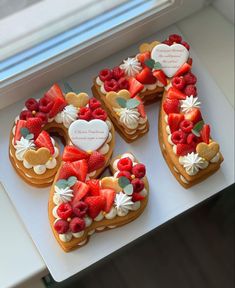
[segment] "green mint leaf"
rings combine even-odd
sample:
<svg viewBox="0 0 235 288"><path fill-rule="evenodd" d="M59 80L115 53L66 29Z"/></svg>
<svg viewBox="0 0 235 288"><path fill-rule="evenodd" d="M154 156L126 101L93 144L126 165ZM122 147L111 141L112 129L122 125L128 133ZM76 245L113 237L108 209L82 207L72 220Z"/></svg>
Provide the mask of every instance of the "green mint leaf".
<svg viewBox="0 0 235 288"><path fill-rule="evenodd" d="M157 62L155 63L153 68L155 69L153 70L158 70L162 69L162 66L160 62Z"/></svg>
<svg viewBox="0 0 235 288"><path fill-rule="evenodd" d="M127 178L123 176L118 179L118 183L121 188L123 188L130 184L130 180Z"/></svg>
<svg viewBox="0 0 235 288"><path fill-rule="evenodd" d="M55 185L59 188L64 189L67 187L68 187L68 181L64 179L60 179L62 180L58 180Z"/></svg>
<svg viewBox="0 0 235 288"><path fill-rule="evenodd" d="M63 82L64 87L65 91L66 94L70 92L75 92L73 88L72 88L68 82Z"/></svg>
<svg viewBox="0 0 235 288"><path fill-rule="evenodd" d="M26 128L24 127L20 129L20 133L25 139L27 135L30 134L29 130Z"/></svg>
<svg viewBox="0 0 235 288"><path fill-rule="evenodd" d="M118 97L116 100L116 101L122 108L126 108L126 104L127 100L123 98Z"/></svg>
<svg viewBox="0 0 235 288"><path fill-rule="evenodd" d="M77 177L73 176L72 176L68 178L67 181L69 187L75 186L74 185L77 181Z"/></svg>
<svg viewBox="0 0 235 288"><path fill-rule="evenodd" d="M204 121L202 120L198 122L194 125L194 126L192 130L192 133L198 137L200 136L200 132L203 127L204 123Z"/></svg>
<svg viewBox="0 0 235 288"><path fill-rule="evenodd" d="M132 184L128 184L125 188L124 186L124 192L128 195L132 195L133 193L133 185Z"/></svg>
<svg viewBox="0 0 235 288"><path fill-rule="evenodd" d="M148 59L144 61L145 65L151 69L153 69L155 64L155 61L152 59Z"/></svg>
<svg viewBox="0 0 235 288"><path fill-rule="evenodd" d="M141 102L136 99L132 98L133 99L128 100L126 104L126 108L131 109L136 108L140 103Z"/></svg>
<svg viewBox="0 0 235 288"><path fill-rule="evenodd" d="M34 134L31 133L29 134L25 137L27 140L31 140L34 139Z"/></svg>

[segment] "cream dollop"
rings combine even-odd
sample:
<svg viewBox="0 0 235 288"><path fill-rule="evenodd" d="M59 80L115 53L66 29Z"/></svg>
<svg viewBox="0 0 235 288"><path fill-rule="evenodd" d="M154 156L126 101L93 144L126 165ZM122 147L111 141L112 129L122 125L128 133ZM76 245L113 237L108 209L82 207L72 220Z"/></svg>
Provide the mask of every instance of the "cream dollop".
<svg viewBox="0 0 235 288"><path fill-rule="evenodd" d="M77 119L77 115L78 111L76 107L72 105L69 105L64 108L64 109L61 113L63 123L66 128L69 128L70 124L76 120Z"/></svg>
<svg viewBox="0 0 235 288"><path fill-rule="evenodd" d="M198 173L199 169L205 169L208 165L208 163L205 159L201 157L196 153L192 152L193 153L189 153L185 156L183 156L179 157L179 161L181 165L185 168L187 174L191 176L195 175Z"/></svg>
<svg viewBox="0 0 235 288"><path fill-rule="evenodd" d="M140 114L139 113L137 108L132 109L124 108L114 108L114 110L119 116L120 122L124 124L127 128L131 129L135 129L138 127Z"/></svg>
<svg viewBox="0 0 235 288"><path fill-rule="evenodd" d="M112 219L116 217L117 213L117 209L114 207L112 207L109 212L105 214L105 218L108 219Z"/></svg>
<svg viewBox="0 0 235 288"><path fill-rule="evenodd" d="M63 188L59 188L59 187L55 185L55 190L53 200L56 205L57 205L63 202L67 202L71 201L71 200L73 196L73 190L68 187Z"/></svg>
<svg viewBox="0 0 235 288"><path fill-rule="evenodd" d="M141 63L135 58L128 58L122 62L124 63L120 65L120 68L124 70L126 75L133 77L139 73L142 69Z"/></svg>
<svg viewBox="0 0 235 288"><path fill-rule="evenodd" d="M186 96L186 99L185 100L181 100L181 111L184 113L186 113L190 111L191 109L196 108L200 108L200 104L202 104L198 101L198 97L193 97L193 95L189 96Z"/></svg>
<svg viewBox="0 0 235 288"><path fill-rule="evenodd" d="M117 215L120 216L124 216L128 214L129 210L132 210L133 204L134 204L131 199L132 199L131 197L122 192L116 194L115 201L114 201L117 211Z"/></svg>
<svg viewBox="0 0 235 288"><path fill-rule="evenodd" d="M25 137L20 137L22 138L18 141L16 141L15 150L16 148L16 157L19 161L23 161L25 153L29 150L35 150L35 145L33 141L34 140L30 140L23 138Z"/></svg>

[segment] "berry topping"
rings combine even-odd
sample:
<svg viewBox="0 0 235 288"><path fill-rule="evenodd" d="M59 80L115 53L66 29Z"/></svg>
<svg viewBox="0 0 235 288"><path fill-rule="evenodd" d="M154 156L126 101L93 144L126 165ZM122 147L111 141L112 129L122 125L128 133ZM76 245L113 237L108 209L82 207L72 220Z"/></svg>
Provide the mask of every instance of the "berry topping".
<svg viewBox="0 0 235 288"><path fill-rule="evenodd" d="M117 174L117 178L124 177L128 178L131 182L132 178L131 176L132 176L130 172L128 171L121 171Z"/></svg>
<svg viewBox="0 0 235 288"><path fill-rule="evenodd" d="M90 188L90 194L93 196L98 196L100 193L100 183L98 179L89 179L91 180L87 180L86 183Z"/></svg>
<svg viewBox="0 0 235 288"><path fill-rule="evenodd" d="M53 106L53 100L51 100L51 99L47 97L44 97L40 99L39 102L39 111L45 113L49 113Z"/></svg>
<svg viewBox="0 0 235 288"><path fill-rule="evenodd" d="M21 133L21 128L26 128L26 123L28 123L24 120L18 120L16 124L16 126L14 138L14 144L16 144L16 141L20 140L22 136Z"/></svg>
<svg viewBox="0 0 235 288"><path fill-rule="evenodd" d="M31 111L27 110L23 110L23 112L22 110L19 116L20 120L26 120L30 118L34 117Z"/></svg>
<svg viewBox="0 0 235 288"><path fill-rule="evenodd" d="M98 215L104 208L106 204L105 202L105 198L102 196L88 196L87 198L86 196L85 202L88 206L88 215L93 219L98 216Z"/></svg>
<svg viewBox="0 0 235 288"><path fill-rule="evenodd" d="M43 131L42 131L36 139L35 141L35 145L38 147L43 147L48 148L52 156L54 153L54 147L50 136L45 130ZM29 118L28 122L30 120Z"/></svg>
<svg viewBox="0 0 235 288"><path fill-rule="evenodd" d="M195 134L191 133L189 135L188 133L187 140L187 144L191 145L193 147L194 146L195 147L198 142L199 144L199 139Z"/></svg>
<svg viewBox="0 0 235 288"><path fill-rule="evenodd" d="M71 216L73 211L72 212L72 208L70 204L68 203L62 203L62 205L61 203L57 209L57 213L59 217L65 220Z"/></svg>
<svg viewBox="0 0 235 288"><path fill-rule="evenodd" d="M195 124L201 120L202 120L202 116L200 110L196 108L192 108L190 112L184 114L185 119L190 121L194 123Z"/></svg>
<svg viewBox="0 0 235 288"><path fill-rule="evenodd" d="M98 108L93 111L92 112L92 117L95 119L97 119L105 121L107 119L107 115L106 111L101 108Z"/></svg>
<svg viewBox="0 0 235 288"><path fill-rule="evenodd" d="M118 81L119 79L125 76L125 74L124 70L123 70L118 66L117 66L113 68L113 78Z"/></svg>
<svg viewBox="0 0 235 288"><path fill-rule="evenodd" d="M63 109L67 104L64 98L62 91L59 86L58 84L54 84L49 90L49 91L46 92L45 97L50 100L53 101L53 105L49 112L49 118L52 118L56 116L59 112L63 110Z"/></svg>
<svg viewBox="0 0 235 288"><path fill-rule="evenodd" d="M178 130L181 122L184 120L184 116L183 114L171 113L168 116L168 122L170 129L171 133L173 133L173 132Z"/></svg>
<svg viewBox="0 0 235 288"><path fill-rule="evenodd" d="M135 180L134 178L131 182L131 183L133 186L133 191L137 193L143 190L144 188L144 182L141 180L137 178Z"/></svg>
<svg viewBox="0 0 235 288"><path fill-rule="evenodd" d="M173 42L167 39L168 40L164 40L162 43L162 44L166 44L166 45L170 46L174 43Z"/></svg>
<svg viewBox="0 0 235 288"><path fill-rule="evenodd" d="M139 193L135 192L132 194L132 200L133 202L142 201L145 197Z"/></svg>
<svg viewBox="0 0 235 288"><path fill-rule="evenodd" d="M75 175L78 179L79 180L84 182L86 178L88 170L88 167L87 160L83 159L84 160L79 160L72 163L73 168L75 172L74 177Z"/></svg>
<svg viewBox="0 0 235 288"><path fill-rule="evenodd" d="M91 120L92 116L92 113L90 108L86 107L82 107L82 109L81 107L78 114L78 118L84 120L88 121Z"/></svg>
<svg viewBox="0 0 235 288"><path fill-rule="evenodd" d="M174 131L171 136L171 139L174 144L181 144L186 143L187 134L185 132L181 131Z"/></svg>
<svg viewBox="0 0 235 288"><path fill-rule="evenodd" d="M131 171L132 169L132 164L133 166L132 160L128 157L124 157L126 158L122 158L118 161L117 166L117 168L121 171Z"/></svg>
<svg viewBox="0 0 235 288"><path fill-rule="evenodd" d="M182 37L180 35L176 34L171 34L169 37L169 41L173 43L181 43L182 41Z"/></svg>
<svg viewBox="0 0 235 288"><path fill-rule="evenodd" d="M180 43L188 50L190 50L190 46L187 42L183 41Z"/></svg>
<svg viewBox="0 0 235 288"><path fill-rule="evenodd" d="M192 121L187 120L183 120L180 124L180 127L182 131L186 133L190 133L193 128L193 126L194 126Z"/></svg>
<svg viewBox="0 0 235 288"><path fill-rule="evenodd" d="M31 111L38 111L39 109L39 105L36 99L32 98L29 98L25 103L26 108Z"/></svg>
<svg viewBox="0 0 235 288"><path fill-rule="evenodd" d="M153 72L153 76L165 86L167 85L167 81L166 76L162 70L156 70Z"/></svg>
<svg viewBox="0 0 235 288"><path fill-rule="evenodd" d="M145 67L145 61L149 59L150 59L150 52L148 51L145 52L137 55L138 62L139 61L141 63L142 67Z"/></svg>
<svg viewBox="0 0 235 288"><path fill-rule="evenodd" d="M58 180L61 179L67 179L71 176L75 176L76 175L75 172L74 167L73 169L72 163L68 162L64 162L62 166L59 173Z"/></svg>
<svg viewBox="0 0 235 288"><path fill-rule="evenodd" d="M112 80L106 80L104 83L104 87L106 92L115 91L115 92L118 91L119 88L118 83L115 79L110 79Z"/></svg>
<svg viewBox="0 0 235 288"><path fill-rule="evenodd" d="M184 93L188 96L194 95L192 96L195 97L197 96L197 89L195 85L190 85L192 84L188 85L187 85L184 90Z"/></svg>
<svg viewBox="0 0 235 288"><path fill-rule="evenodd" d="M187 73L183 76L186 83L187 84L196 84L197 80L197 77L191 72L189 72Z"/></svg>
<svg viewBox="0 0 235 288"><path fill-rule="evenodd" d="M139 96L138 96L133 97L141 103L137 106L137 108L139 113L142 118L145 118L146 116L145 108L142 100Z"/></svg>
<svg viewBox="0 0 235 288"><path fill-rule="evenodd" d="M76 201L78 202L74 202L72 206L73 213L77 216L81 218L82 218L86 215L88 208L87 204L85 202L81 201Z"/></svg>
<svg viewBox="0 0 235 288"><path fill-rule="evenodd" d="M62 234L66 233L69 229L69 223L66 221L62 219L60 219L56 221L54 225L54 229L58 232L56 233Z"/></svg>
<svg viewBox="0 0 235 288"><path fill-rule="evenodd" d="M137 163L139 164L134 165L132 169L132 174L134 174L136 178L142 178L144 177L146 173L146 169L144 164L143 164Z"/></svg>
<svg viewBox="0 0 235 288"><path fill-rule="evenodd" d="M193 63L193 59L190 57L189 56L187 63L192 66Z"/></svg>
<svg viewBox="0 0 235 288"><path fill-rule="evenodd" d="M119 87L120 91L122 89L124 89L128 90L129 88L129 83L127 79L123 77L119 79L118 82Z"/></svg>
<svg viewBox="0 0 235 288"><path fill-rule="evenodd" d="M184 156L188 154L189 153L195 152L195 147L194 145L184 144L177 144L176 148L176 152L178 156Z"/></svg>
<svg viewBox="0 0 235 288"><path fill-rule="evenodd" d="M110 210L112 208L116 192L112 189L101 189L100 191L100 195L104 197L105 201L105 205L103 209L107 214Z"/></svg>
<svg viewBox="0 0 235 288"><path fill-rule="evenodd" d="M175 77L177 76L181 76L185 74L186 73L191 70L191 65L187 64L189 63L185 63L179 68L180 69L176 72Z"/></svg>
<svg viewBox="0 0 235 288"><path fill-rule="evenodd" d="M204 124L202 130L200 132L201 137L202 141L208 144L209 144L210 136L210 126L208 124Z"/></svg>
<svg viewBox="0 0 235 288"><path fill-rule="evenodd" d="M104 155L97 151L93 151L88 160L88 172L91 172L97 170L101 168L105 165L105 159Z"/></svg>
<svg viewBox="0 0 235 288"><path fill-rule="evenodd" d="M53 106L50 111L49 114L49 118L53 118L54 117L60 112L61 112L66 105L66 101L62 98L59 97L55 99L54 102Z"/></svg>
<svg viewBox="0 0 235 288"><path fill-rule="evenodd" d="M41 131L42 127L42 122L41 118L34 117L36 118L31 118L27 119L26 127L27 127L30 132L30 133L34 134L34 139L37 138Z"/></svg>
<svg viewBox="0 0 235 288"><path fill-rule="evenodd" d="M144 85L142 84L133 77L129 79L129 88L130 96L133 97L139 93L141 92L141 91L144 87Z"/></svg>
<svg viewBox="0 0 235 288"><path fill-rule="evenodd" d="M179 113L180 111L180 101L177 99L168 99L167 97L163 103L163 108L166 114L175 113Z"/></svg>
<svg viewBox="0 0 235 288"><path fill-rule="evenodd" d="M89 101L89 107L92 111L100 107L101 107L101 103L95 98L90 98Z"/></svg>
<svg viewBox="0 0 235 288"><path fill-rule="evenodd" d="M152 84L156 83L156 79L153 75L151 69L149 67L145 67L141 72L136 75L136 79L141 83L144 84Z"/></svg>
<svg viewBox="0 0 235 288"><path fill-rule="evenodd" d="M90 155L87 152L79 150L78 148L74 146L68 145L69 146L65 146L63 153L62 160L66 162L72 162L83 159L88 159Z"/></svg>
<svg viewBox="0 0 235 288"><path fill-rule="evenodd" d="M184 88L186 84L186 82L183 76L177 76L179 77L174 77L172 81L172 85L176 88L182 91Z"/></svg>
<svg viewBox="0 0 235 288"><path fill-rule="evenodd" d="M78 217L74 217L71 221L70 220L69 227L72 233L77 233L84 230L85 228L85 221L82 219Z"/></svg>
<svg viewBox="0 0 235 288"><path fill-rule="evenodd" d="M176 88L174 87L170 87L167 92L167 97L168 99L172 99L185 100L186 99L186 95L182 92Z"/></svg>
<svg viewBox="0 0 235 288"><path fill-rule="evenodd" d="M108 69L104 69L99 72L99 76L100 80L104 82L112 79L113 75L112 70Z"/></svg>
<svg viewBox="0 0 235 288"><path fill-rule="evenodd" d="M61 89L57 83L56 83L46 92L44 97L47 97L49 99L54 100L58 98L60 98L64 99L63 93Z"/></svg>
<svg viewBox="0 0 235 288"><path fill-rule="evenodd" d="M72 200L73 208L76 203L80 203L82 199L86 196L87 196L88 193L90 188L87 184L80 181L77 181L73 187L72 186L73 192L73 194L74 196ZM78 216L77 213L76 215Z"/></svg>
<svg viewBox="0 0 235 288"><path fill-rule="evenodd" d="M48 119L47 114L46 114L42 112L37 112L35 115L35 117L39 118L43 121L42 122L43 125L47 123Z"/></svg>

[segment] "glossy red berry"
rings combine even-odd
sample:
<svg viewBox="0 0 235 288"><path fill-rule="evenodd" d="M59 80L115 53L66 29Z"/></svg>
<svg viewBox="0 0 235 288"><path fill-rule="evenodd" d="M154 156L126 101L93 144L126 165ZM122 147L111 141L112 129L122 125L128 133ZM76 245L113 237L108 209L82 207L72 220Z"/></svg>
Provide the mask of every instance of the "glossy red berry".
<svg viewBox="0 0 235 288"><path fill-rule="evenodd" d="M136 178L142 178L144 177L146 173L146 169L144 164L138 163L139 164L134 165L132 169L132 174L134 174Z"/></svg>
<svg viewBox="0 0 235 288"><path fill-rule="evenodd" d="M118 85L120 90L123 89L124 89L128 90L129 88L129 81L125 78L123 77L118 80Z"/></svg>
<svg viewBox="0 0 235 288"><path fill-rule="evenodd" d="M37 117L41 119L42 120L42 124L46 124L48 120L48 117L46 113L41 112L37 112L35 115L35 117Z"/></svg>
<svg viewBox="0 0 235 288"><path fill-rule="evenodd" d="M131 175L132 174L128 171L121 171L117 174L117 178L124 177L129 178L127 179L132 180Z"/></svg>
<svg viewBox="0 0 235 288"><path fill-rule="evenodd" d="M186 83L187 84L194 84L192 85L196 84L197 80L197 77L191 72L186 73L184 76L183 76Z"/></svg>
<svg viewBox="0 0 235 288"><path fill-rule="evenodd" d="M39 102L39 111L45 113L49 113L51 110L54 104L53 100L48 97L44 97L40 99Z"/></svg>
<svg viewBox="0 0 235 288"><path fill-rule="evenodd" d="M91 120L92 116L92 112L91 112L90 108L86 107L82 107L82 109L81 107L78 114L79 118L80 119L88 121Z"/></svg>
<svg viewBox="0 0 235 288"><path fill-rule="evenodd" d="M118 91L119 88L118 83L115 79L112 79L104 82L104 87L106 92L115 91L115 92Z"/></svg>
<svg viewBox="0 0 235 288"><path fill-rule="evenodd" d="M187 144L189 144L193 146L195 145L196 147L197 143L199 143L200 139L200 138L195 135L196 134L191 133L189 135L188 133L187 140Z"/></svg>
<svg viewBox="0 0 235 288"><path fill-rule="evenodd" d="M67 218L69 218L72 214L72 208L70 204L68 203L63 203L59 205L57 209L57 213L59 217L65 220L67 220Z"/></svg>
<svg viewBox="0 0 235 288"><path fill-rule="evenodd" d="M176 145L178 144L182 144L186 143L187 134L185 132L181 131L176 131L172 133L171 138L172 142Z"/></svg>
<svg viewBox="0 0 235 288"><path fill-rule="evenodd" d="M188 120L183 120L180 124L180 129L184 132L186 133L190 133L193 128L194 125L192 121Z"/></svg>
<svg viewBox="0 0 235 288"><path fill-rule="evenodd" d="M141 180L137 178L135 180L134 178L131 182L131 183L133 186L133 191L138 193L139 192L143 190L144 188L144 182Z"/></svg>
<svg viewBox="0 0 235 288"><path fill-rule="evenodd" d="M85 228L85 222L82 218L76 217L75 217L70 221L69 226L69 227L72 233L77 233L84 230Z"/></svg>
<svg viewBox="0 0 235 288"><path fill-rule="evenodd" d="M118 81L119 79L125 76L125 74L124 70L123 70L118 66L116 67L114 67L113 70L113 78Z"/></svg>
<svg viewBox="0 0 235 288"><path fill-rule="evenodd" d="M69 227L69 226L68 222L62 219L60 219L56 221L54 225L54 227L57 232L57 233L62 234L66 233L68 231Z"/></svg>
<svg viewBox="0 0 235 288"><path fill-rule="evenodd" d="M180 35L176 34L171 34L169 37L169 41L171 41L173 43L181 43L182 41L182 37Z"/></svg>
<svg viewBox="0 0 235 288"><path fill-rule="evenodd" d="M23 112L22 110L19 116L20 120L26 120L30 118L34 117L31 111L27 110L23 110Z"/></svg>
<svg viewBox="0 0 235 288"><path fill-rule="evenodd" d="M183 41L180 43L188 50L190 50L190 46L187 42Z"/></svg>
<svg viewBox="0 0 235 288"><path fill-rule="evenodd" d="M77 201L79 202L74 203L72 206L73 213L77 216L81 218L82 218L86 215L88 207L88 206L85 202L81 201Z"/></svg>
<svg viewBox="0 0 235 288"><path fill-rule="evenodd" d="M174 77L172 81L172 85L176 88L182 91L184 88L186 84L185 80L183 76L177 76L179 77Z"/></svg>
<svg viewBox="0 0 235 288"><path fill-rule="evenodd" d="M192 95L194 97L198 96L197 95L197 89L195 85L192 85L190 84L186 86L184 90L184 92L187 96L191 96Z"/></svg>
<svg viewBox="0 0 235 288"><path fill-rule="evenodd" d="M104 69L99 72L99 76L100 80L104 82L108 80L111 80L113 76L113 73L111 69Z"/></svg>
<svg viewBox="0 0 235 288"><path fill-rule="evenodd" d="M100 107L101 107L101 105L100 101L99 101L95 98L90 98L89 101L89 107L92 111Z"/></svg>
<svg viewBox="0 0 235 288"><path fill-rule="evenodd" d="M101 108L98 108L93 111L92 112L92 118L101 120L105 121L107 119L107 115L106 111Z"/></svg>
<svg viewBox="0 0 235 288"><path fill-rule="evenodd" d="M131 171L132 169L133 164L131 159L128 157L124 157L126 158L122 158L118 161L117 166L117 168L121 171Z"/></svg>
<svg viewBox="0 0 235 288"><path fill-rule="evenodd" d="M31 111L38 111L39 109L39 104L36 99L33 98L29 98L25 103L26 108Z"/></svg>

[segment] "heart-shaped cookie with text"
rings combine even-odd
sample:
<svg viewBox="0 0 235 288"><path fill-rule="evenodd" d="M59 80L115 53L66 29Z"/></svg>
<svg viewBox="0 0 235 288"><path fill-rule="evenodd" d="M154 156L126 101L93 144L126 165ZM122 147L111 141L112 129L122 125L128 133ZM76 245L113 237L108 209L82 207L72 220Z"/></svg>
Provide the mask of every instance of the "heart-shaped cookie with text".
<svg viewBox="0 0 235 288"><path fill-rule="evenodd" d="M159 45L161 43L157 41L154 41L150 43L144 43L140 45L139 49L140 53L149 52L151 52L155 46Z"/></svg>
<svg viewBox="0 0 235 288"><path fill-rule="evenodd" d="M106 98L105 98L109 105L114 108L120 108L122 107L118 104L117 99L118 98L122 98L126 100L131 99L130 94L128 90L123 89L118 92L116 92L112 91L106 94Z"/></svg>
<svg viewBox="0 0 235 288"><path fill-rule="evenodd" d="M70 92L65 95L65 100L66 98L67 103L79 108L84 107L88 104L89 100L89 98L88 94L84 93L81 93L77 94L73 92Z"/></svg>
<svg viewBox="0 0 235 288"><path fill-rule="evenodd" d="M43 165L47 163L51 156L51 154L48 148L46 148L42 147L37 150L30 150L26 151L25 156L24 154L24 159L31 165L35 166L36 165Z"/></svg>
<svg viewBox="0 0 235 288"><path fill-rule="evenodd" d="M69 128L68 133L71 140L74 145L82 150L87 151L93 151L97 150L104 144L107 139L109 134L109 130L108 126L105 121L99 120L100 119L96 119L89 121L89 122L85 120L77 120L72 123Z"/></svg>
<svg viewBox="0 0 235 288"><path fill-rule="evenodd" d="M200 157L201 157L209 161L215 157L219 151L220 149L219 144L215 142L210 142L212 143L208 144L202 142L197 145L196 150Z"/></svg>
<svg viewBox="0 0 235 288"><path fill-rule="evenodd" d="M156 46L155 46L152 51L151 53L151 57L155 62L159 62L160 63L162 68L161 69L166 75L166 76L170 78L174 76L175 74L183 64L187 62L189 56L189 52L183 45L179 44L174 44L170 46L165 44L160 44Z"/></svg>

